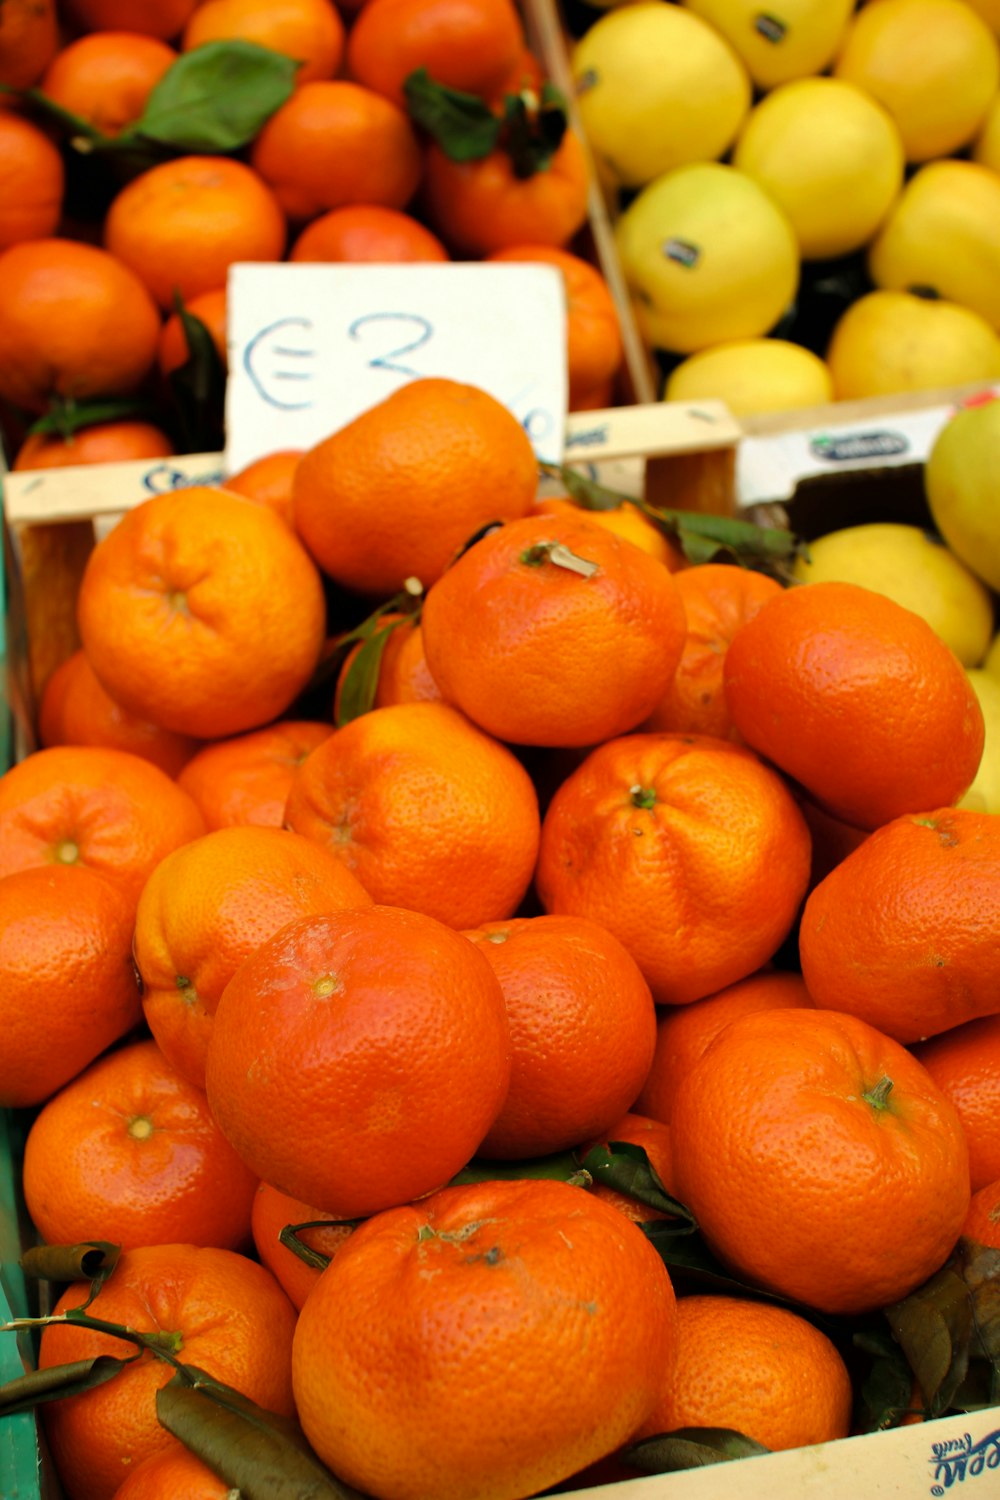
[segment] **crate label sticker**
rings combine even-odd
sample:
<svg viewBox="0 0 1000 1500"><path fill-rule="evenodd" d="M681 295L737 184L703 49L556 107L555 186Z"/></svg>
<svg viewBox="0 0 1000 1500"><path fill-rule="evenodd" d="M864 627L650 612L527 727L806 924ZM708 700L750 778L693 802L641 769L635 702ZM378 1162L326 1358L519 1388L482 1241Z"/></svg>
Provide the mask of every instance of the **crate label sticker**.
<svg viewBox="0 0 1000 1500"><path fill-rule="evenodd" d="M1000 1470L1000 1427L974 1442L968 1431L959 1438L932 1443L930 1459L932 1469L931 1496L939 1497L955 1485Z"/></svg>
<svg viewBox="0 0 1000 1500"><path fill-rule="evenodd" d="M906 412L890 413L876 421L748 436L740 443L736 464L737 502L747 505L792 499L800 481L841 470L884 468L924 463L936 438L956 409L955 405L938 405Z"/></svg>
<svg viewBox="0 0 1000 1500"><path fill-rule="evenodd" d="M409 382L421 377L444 377L486 389L518 418L542 461L557 463L562 460L567 394L565 289L558 268L524 263L436 263L397 265L284 263L237 265L230 269L227 293L227 335L229 366L226 401L226 470L231 473L274 450L311 447Z"/></svg>

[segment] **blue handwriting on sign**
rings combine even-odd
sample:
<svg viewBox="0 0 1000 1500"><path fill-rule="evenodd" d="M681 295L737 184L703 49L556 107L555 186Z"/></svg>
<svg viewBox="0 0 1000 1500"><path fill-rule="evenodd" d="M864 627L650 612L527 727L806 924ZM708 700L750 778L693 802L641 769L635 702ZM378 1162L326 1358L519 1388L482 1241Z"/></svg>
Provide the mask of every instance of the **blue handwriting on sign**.
<svg viewBox="0 0 1000 1500"><path fill-rule="evenodd" d="M980 1475L985 1471L1000 1469L1000 1429L996 1429L974 1444L970 1434L966 1433L961 1438L931 1443L931 1462L934 1467L930 1495L940 1497L955 1484Z"/></svg>
<svg viewBox="0 0 1000 1500"><path fill-rule="evenodd" d="M367 361L370 368L390 371L413 378L419 378L427 373L398 362L402 356L409 355L427 343L433 337L434 329L430 321L421 315L403 312L372 312L353 320L348 330L349 336L359 343L369 339L373 330L376 335L376 342L384 344L383 326L390 324L407 324L415 335L391 348L383 348Z"/></svg>
<svg viewBox="0 0 1000 1500"><path fill-rule="evenodd" d="M310 333L314 325L306 317L284 317L261 329L248 341L243 354L243 366L261 398L270 405L286 410L304 410L314 404L311 398L299 399L303 386L314 379L316 350L310 339L296 338L292 330L297 329Z"/></svg>

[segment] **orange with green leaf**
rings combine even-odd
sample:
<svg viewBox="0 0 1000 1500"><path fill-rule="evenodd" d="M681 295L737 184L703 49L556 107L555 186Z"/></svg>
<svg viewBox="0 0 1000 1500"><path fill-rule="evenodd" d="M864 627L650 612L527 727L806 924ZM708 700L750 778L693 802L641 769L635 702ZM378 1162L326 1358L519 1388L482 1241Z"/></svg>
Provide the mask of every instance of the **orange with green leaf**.
<svg viewBox="0 0 1000 1500"><path fill-rule="evenodd" d="M86 1320L51 1322L42 1332L38 1363L42 1370L103 1355L122 1360L140 1357L117 1370L111 1379L45 1405L45 1432L68 1500L110 1500L127 1475L145 1459L164 1450L180 1452L180 1442L157 1419L157 1393L173 1378L172 1360L193 1365L274 1413L292 1416L291 1352L296 1312L268 1270L232 1250L171 1243L124 1251L113 1272L86 1309L90 1318L121 1327L121 1336L89 1326ZM57 1315L84 1304L90 1289L86 1282L73 1283L63 1292L54 1309Z"/></svg>

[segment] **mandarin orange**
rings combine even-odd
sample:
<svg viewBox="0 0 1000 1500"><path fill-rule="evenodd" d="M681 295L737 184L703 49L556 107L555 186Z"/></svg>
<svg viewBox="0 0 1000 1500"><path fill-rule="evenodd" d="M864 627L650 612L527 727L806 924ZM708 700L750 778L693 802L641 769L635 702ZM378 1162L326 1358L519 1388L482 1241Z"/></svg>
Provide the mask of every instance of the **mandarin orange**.
<svg viewBox="0 0 1000 1500"><path fill-rule="evenodd" d="M177 1355L266 1408L289 1417L294 1411L289 1369L296 1312L268 1270L232 1250L173 1244L138 1248L122 1254L113 1272L87 1310L94 1318L124 1324L140 1332L177 1335ZM157 1421L156 1392L174 1376L171 1366L147 1352L106 1383L83 1393L47 1404L44 1414L45 1431L68 1500L110 1500L126 1475L144 1459L161 1450L181 1451L181 1443ZM51 1323L41 1334L39 1369L106 1355L125 1358L135 1354L135 1345L72 1321ZM87 1282L67 1287L55 1306L57 1315L82 1304L90 1291Z"/></svg>
<svg viewBox="0 0 1000 1500"><path fill-rule="evenodd" d="M743 1279L825 1313L859 1314L904 1298L944 1262L960 1231L970 1204L968 1151L957 1112L921 1065L898 1043L855 1016L827 1010L793 1008L746 1015L727 1026L678 1085L671 1116L676 1182L680 1198L690 1207L710 1248Z"/></svg>
<svg viewBox="0 0 1000 1500"><path fill-rule="evenodd" d="M539 818L537 798L531 779L510 750L472 725L461 713L439 702L413 702L375 709L342 727L307 757L294 777L285 812L285 825L330 849L355 874L376 902L407 907L461 928L512 916L528 890L538 850Z"/></svg>
<svg viewBox="0 0 1000 1500"><path fill-rule="evenodd" d="M142 1011L130 956L135 903L96 871L75 865L26 869L0 878L0 1024L5 1039L0 1066L0 1102L5 1108L39 1105L78 1074L105 1049L139 1023Z"/></svg>
<svg viewBox="0 0 1000 1500"><path fill-rule="evenodd" d="M257 948L238 969L219 1002L209 1041L206 1082L210 1105L224 1133L258 1176L278 1189L341 1218L367 1215L408 1201L446 1183L472 1156L502 1107L511 1077L510 1037L502 991L488 963L466 938L430 917L397 907L375 906L293 920Z"/></svg>
<svg viewBox="0 0 1000 1500"><path fill-rule="evenodd" d="M143 1008L147 1024L173 1068L203 1090L209 1039L220 997L242 961L276 931L294 918L372 904L367 892L334 854L297 834L276 828L240 827L215 830L174 851L157 865L146 883L137 907L133 953L143 988Z"/></svg>
<svg viewBox="0 0 1000 1500"><path fill-rule="evenodd" d="M325 573L352 590L382 598L400 590L413 575L427 588L444 572L456 552L484 525L528 515L533 503L537 481L537 462L530 442L514 416L487 392L451 379L414 379L309 450L300 462L294 482L294 521L301 538Z"/></svg>
<svg viewBox="0 0 1000 1500"><path fill-rule="evenodd" d="M503 993L511 1032L512 1068L509 1091L501 1110L478 1149L477 1155L510 1160L544 1155L567 1149L608 1129L627 1109L636 1096L649 1069L655 1044L656 1014L650 990L634 959L612 934L586 918L543 915L481 925L465 934L480 950L496 974Z"/></svg>
<svg viewBox="0 0 1000 1500"><path fill-rule="evenodd" d="M895 819L874 831L812 890L804 907L798 938L802 973L817 1006L851 1012L903 1043L918 1042L997 1011L998 943L1000 916L1000 825L994 815L960 808L945 808Z"/></svg>
<svg viewBox="0 0 1000 1500"><path fill-rule="evenodd" d="M680 660L685 628L683 605L671 574L648 553L591 522L585 513L531 516L507 524L476 542L429 589L422 611L423 641L430 671L443 696L489 733L506 742L539 746L586 746L606 741L636 728L663 696Z"/></svg>
<svg viewBox="0 0 1000 1500"><path fill-rule="evenodd" d="M77 1244L100 1238L129 1249L144 1245L183 1243L241 1249L249 1238L251 1207L257 1179L242 1162L216 1126L203 1091L187 1081L171 1066L154 1041L138 1041L101 1057L50 1099L33 1121L25 1143L23 1173L25 1201L35 1227L49 1244Z"/></svg>
<svg viewBox="0 0 1000 1500"><path fill-rule="evenodd" d="M284 712L305 687L319 659L325 628L325 604L320 576L298 540L274 513L233 493L212 487L196 486L155 496L130 510L97 545L87 562L76 605L83 647L100 682L125 709L183 734L216 739L260 726Z"/></svg>
<svg viewBox="0 0 1000 1500"><path fill-rule="evenodd" d="M923 619L879 593L851 584L830 582L783 590L735 633L726 652L723 675L727 708L742 739L802 785L826 812L855 826L870 830L904 813L917 813L955 803L972 783L982 753L985 729L977 698L958 659Z"/></svg>
<svg viewBox="0 0 1000 1500"><path fill-rule="evenodd" d="M636 958L658 1002L678 1004L698 1000L756 971L774 955L796 918L809 875L810 837L795 801L779 776L748 750L707 736L627 735L597 747L555 792L544 817L535 886L544 910L590 917L613 932Z"/></svg>
<svg viewBox="0 0 1000 1500"><path fill-rule="evenodd" d="M388 1500L511 1500L536 1494L621 1445L648 1416L673 1363L675 1300L667 1268L640 1229L615 1209L576 1187L554 1181L519 1181L448 1188L419 1203L379 1215L359 1227L330 1263L301 1312L295 1338L293 1376L298 1413L306 1435L322 1459L347 1483ZM413 1359L420 1361L421 1379L412 1380Z"/></svg>

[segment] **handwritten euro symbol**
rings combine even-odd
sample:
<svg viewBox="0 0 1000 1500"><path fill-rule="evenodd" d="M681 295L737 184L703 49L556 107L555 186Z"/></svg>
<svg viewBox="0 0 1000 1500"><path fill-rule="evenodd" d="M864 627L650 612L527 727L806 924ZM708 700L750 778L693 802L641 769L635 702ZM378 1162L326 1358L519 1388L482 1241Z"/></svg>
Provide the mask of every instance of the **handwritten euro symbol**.
<svg viewBox="0 0 1000 1500"><path fill-rule="evenodd" d="M310 336L313 325L309 319L302 317L285 317L259 330L246 345L243 355L243 366L261 399L273 406L283 410L303 410L314 404L310 395L303 398L303 390L315 377L316 349Z"/></svg>

